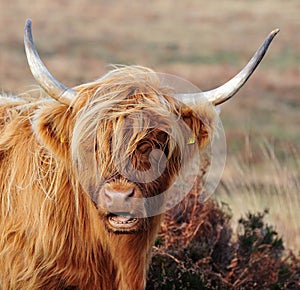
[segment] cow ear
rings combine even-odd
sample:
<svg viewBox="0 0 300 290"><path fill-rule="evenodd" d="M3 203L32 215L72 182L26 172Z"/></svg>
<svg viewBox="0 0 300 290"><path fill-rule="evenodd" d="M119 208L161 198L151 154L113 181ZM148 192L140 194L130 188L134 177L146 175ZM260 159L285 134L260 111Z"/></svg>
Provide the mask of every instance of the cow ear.
<svg viewBox="0 0 300 290"><path fill-rule="evenodd" d="M197 144L200 150L205 148L209 143L213 133L216 117L218 113L211 105L207 104L207 105L196 106L192 108L193 107L186 107L182 109L182 117L185 122L191 130L191 136L188 137L187 144Z"/></svg>
<svg viewBox="0 0 300 290"><path fill-rule="evenodd" d="M71 119L72 109L60 104L56 103L40 109L36 112L33 118L32 125L33 130L36 135L39 142L58 157L63 158L68 158L70 151L70 146L71 126Z"/></svg>

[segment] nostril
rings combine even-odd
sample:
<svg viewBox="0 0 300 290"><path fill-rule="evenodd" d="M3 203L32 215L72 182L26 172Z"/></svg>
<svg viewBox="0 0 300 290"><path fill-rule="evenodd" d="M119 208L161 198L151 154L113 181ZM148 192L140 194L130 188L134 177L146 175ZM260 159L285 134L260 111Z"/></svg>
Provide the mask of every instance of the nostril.
<svg viewBox="0 0 300 290"><path fill-rule="evenodd" d="M134 189L132 189L130 190L125 193L127 198L130 198L134 196Z"/></svg>
<svg viewBox="0 0 300 290"><path fill-rule="evenodd" d="M106 203L106 204L110 205L108 204L112 204L113 200L112 193L110 191L104 190L104 199Z"/></svg>

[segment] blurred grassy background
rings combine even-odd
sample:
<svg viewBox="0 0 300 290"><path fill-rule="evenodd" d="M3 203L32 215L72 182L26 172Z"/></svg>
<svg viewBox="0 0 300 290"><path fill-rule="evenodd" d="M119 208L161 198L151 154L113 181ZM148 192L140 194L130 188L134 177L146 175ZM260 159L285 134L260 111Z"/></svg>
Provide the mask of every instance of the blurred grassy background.
<svg viewBox="0 0 300 290"><path fill-rule="evenodd" d="M0 85L3 92L11 92L17 94L30 90L35 83L27 65L23 47L23 28L26 18L33 19L33 32L38 50L42 58L56 78L67 85L72 86L95 79L107 71L109 64L137 64L150 67L158 71L175 74L187 79L203 90L214 88L229 79L242 68L269 32L278 27L282 30L272 44L263 62L250 80L234 99L222 106L222 118L227 137L228 149L228 159L224 174L223 184L232 184L233 179L236 186L231 186L230 196L218 194L229 202L234 212L240 214L246 211L251 202L243 196L248 196L259 207L270 206L271 222L278 224L280 233L288 235L288 246L300 249L300 203L299 199L300 187L294 186L288 191L280 191L282 213L272 215L272 207L278 206L278 201L271 202L269 198L262 197L251 190L241 190L249 181L255 190L257 184L282 184L281 179L280 168L290 173L299 184L300 175L299 168L293 160L300 158L300 23L299 18L300 4L298 0L281 1L277 0L252 1L156 0L140 1L94 0L42 0L38 1L20 0L8 1L0 0ZM273 159L266 158L266 154L261 148L261 143L267 143L266 147L271 148L275 155ZM279 174L274 175L272 167L276 159L279 164ZM237 164L246 167L241 176L237 172ZM249 179L249 168L256 173L256 178ZM295 224L292 232L285 231L291 224Z"/></svg>

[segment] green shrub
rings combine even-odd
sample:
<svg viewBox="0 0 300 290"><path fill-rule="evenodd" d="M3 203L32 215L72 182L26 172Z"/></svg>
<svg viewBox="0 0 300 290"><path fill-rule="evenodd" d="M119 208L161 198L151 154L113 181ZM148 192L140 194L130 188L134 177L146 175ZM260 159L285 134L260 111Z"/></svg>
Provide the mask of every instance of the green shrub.
<svg viewBox="0 0 300 290"><path fill-rule="evenodd" d="M290 252L285 252L282 238L280 238L272 226L265 224L264 218L268 211L260 213L251 213L239 220L239 233L234 240L230 222L230 213L224 205L219 206L212 200L200 204L198 194L195 190L188 197L183 204L169 212L160 234L154 247L154 254L149 271L147 287L148 290L157 289L238 289L300 289L300 259Z"/></svg>

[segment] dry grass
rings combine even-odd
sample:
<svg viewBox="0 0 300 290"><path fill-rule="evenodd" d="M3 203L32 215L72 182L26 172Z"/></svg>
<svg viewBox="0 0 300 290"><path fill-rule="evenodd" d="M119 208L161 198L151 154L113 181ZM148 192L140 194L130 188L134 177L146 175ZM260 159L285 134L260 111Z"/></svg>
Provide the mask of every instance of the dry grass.
<svg viewBox="0 0 300 290"><path fill-rule="evenodd" d="M299 164L300 153L290 155L291 151L283 156L269 157L270 152L265 153L266 160L262 163L252 160L248 167L235 156L247 150L244 141L244 135L265 136L272 144L285 143L299 148L300 134L299 128L300 90L300 23L299 18L300 4L299 0L281 1L277 0L255 1L212 1L196 0L180 1L166 0L140 1L44 0L38 1L22 0L10 1L0 0L0 85L3 91L19 93L29 90L34 82L27 66L23 47L23 26L27 17L33 18L35 40L41 55L49 68L58 79L70 86L94 79L107 70L107 65L111 63L134 64L149 66L159 71L172 73L188 79L204 90L220 84L237 72L269 32L279 26L281 31L260 67L244 88L234 100L224 105L222 115L228 143L228 164L224 174L224 183L229 189L231 195L221 194L233 208L236 214L244 212L250 207L257 209L268 205L274 222L278 228L286 228L284 234L288 236L288 245L299 250L299 165L291 165L295 158ZM259 192L262 187L267 193ZM296 183L290 182L291 176Z"/></svg>
<svg viewBox="0 0 300 290"><path fill-rule="evenodd" d="M261 212L265 209L269 210L266 220L268 223L274 225L279 234L284 237L285 247L300 253L300 214L299 210L300 206L300 153L294 146L283 146L284 155L279 159L276 152L277 148L272 144L266 141L258 145L254 151L251 147L244 153L229 160L230 165L224 173L223 178L216 195L218 200L228 203L233 213L233 227L237 233L239 230L237 227L239 218L249 212Z"/></svg>

